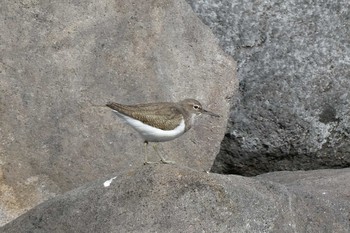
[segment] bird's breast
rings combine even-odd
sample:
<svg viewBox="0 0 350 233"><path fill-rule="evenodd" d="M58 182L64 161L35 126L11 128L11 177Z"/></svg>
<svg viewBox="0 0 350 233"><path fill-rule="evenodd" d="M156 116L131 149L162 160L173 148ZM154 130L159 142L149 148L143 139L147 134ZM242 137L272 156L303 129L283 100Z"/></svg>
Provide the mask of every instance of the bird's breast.
<svg viewBox="0 0 350 233"><path fill-rule="evenodd" d="M129 125L133 127L136 131L140 133L144 140L151 142L160 142L169 141L174 139L180 136L184 133L185 133L185 123L184 119L181 120L179 125L173 129L171 130L163 130L146 124L140 121L120 113L121 112L113 111Z"/></svg>

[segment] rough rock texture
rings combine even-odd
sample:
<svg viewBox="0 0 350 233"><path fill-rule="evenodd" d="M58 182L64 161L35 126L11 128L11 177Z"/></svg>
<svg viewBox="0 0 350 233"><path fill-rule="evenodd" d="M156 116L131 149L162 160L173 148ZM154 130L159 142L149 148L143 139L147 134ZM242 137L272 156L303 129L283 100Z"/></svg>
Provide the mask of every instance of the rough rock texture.
<svg viewBox="0 0 350 233"><path fill-rule="evenodd" d="M228 99L233 95L236 84L234 60L221 51L211 31L199 20L185 1L160 0L150 1L144 0L124 1L120 0L56 1L25 0L21 1L3 0L0 7L0 190L0 225L27 209L46 199L113 172L143 164L142 141L138 134L119 120L108 108L100 107L108 101L115 101L128 104L158 101L176 101L186 98L196 98L208 109L221 114L222 118L201 117L197 125L183 137L171 142L161 144L160 151L167 158L196 169L208 170L214 160L225 132L229 107Z"/></svg>
<svg viewBox="0 0 350 233"><path fill-rule="evenodd" d="M213 0L187 0L204 22L211 27L215 35L219 38L221 46L237 60L238 71L237 75L240 82L240 96L231 112L230 126L222 145L221 150L212 169L214 172L253 175L275 170L289 170L345 167L350 166L350 109L350 78L349 60L350 56L350 4L349 0L329 1L302 1L298 0L278 1L263 0L259 1Z"/></svg>
<svg viewBox="0 0 350 233"><path fill-rule="evenodd" d="M329 232L345 233L350 231L349 215L350 211L350 169L306 172L278 172L255 178L250 178L232 175L226 176L195 171L170 165L154 165L132 168L126 172L119 173L67 193L59 197L50 200L36 207L0 229L2 233L40 232L80 232L84 233L131 232L274 232L306 232L310 233Z"/></svg>

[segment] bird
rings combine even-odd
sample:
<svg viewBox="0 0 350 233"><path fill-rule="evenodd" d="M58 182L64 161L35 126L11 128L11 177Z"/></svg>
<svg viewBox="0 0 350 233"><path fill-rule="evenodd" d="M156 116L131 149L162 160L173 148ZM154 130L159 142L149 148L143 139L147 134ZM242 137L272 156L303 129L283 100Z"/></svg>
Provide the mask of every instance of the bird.
<svg viewBox="0 0 350 233"><path fill-rule="evenodd" d="M165 102L147 103L131 105L126 105L114 102L109 102L105 105L113 110L112 111L126 123L136 130L140 134L144 141L145 148L144 161L145 165L153 162L148 161L146 150L149 142L163 142L172 140L179 137L191 129L197 116L204 114L216 117L221 117L219 115L204 109L199 101L192 99L185 99L178 102ZM173 161L167 160L157 151L156 144L152 146L163 164L175 163Z"/></svg>

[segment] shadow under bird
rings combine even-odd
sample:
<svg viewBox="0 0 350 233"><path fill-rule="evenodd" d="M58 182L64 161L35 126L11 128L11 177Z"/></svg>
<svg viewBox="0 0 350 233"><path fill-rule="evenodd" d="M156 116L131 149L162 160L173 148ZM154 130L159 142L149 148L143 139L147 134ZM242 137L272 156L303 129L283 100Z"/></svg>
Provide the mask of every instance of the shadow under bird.
<svg viewBox="0 0 350 233"><path fill-rule="evenodd" d="M142 104L130 105L125 105L113 102L109 102L105 105L110 108L126 123L135 129L141 135L144 140L145 148L146 148L149 142L163 142L172 140L182 135L190 129L193 125L196 117L201 114L207 114L216 117L220 116L204 109L203 110L201 103L194 99L186 99L179 102L163 102ZM159 157L163 163L175 163L172 161L168 161L160 154L159 154L155 146L153 146ZM145 152L145 163L150 163L147 158L147 154Z"/></svg>

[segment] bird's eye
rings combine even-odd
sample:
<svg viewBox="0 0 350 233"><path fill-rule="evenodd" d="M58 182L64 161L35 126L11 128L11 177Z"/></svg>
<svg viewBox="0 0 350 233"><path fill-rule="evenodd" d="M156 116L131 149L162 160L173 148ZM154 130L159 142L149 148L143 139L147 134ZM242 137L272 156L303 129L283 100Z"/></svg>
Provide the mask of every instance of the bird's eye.
<svg viewBox="0 0 350 233"><path fill-rule="evenodd" d="M193 108L197 110L200 108L198 105L194 105Z"/></svg>

